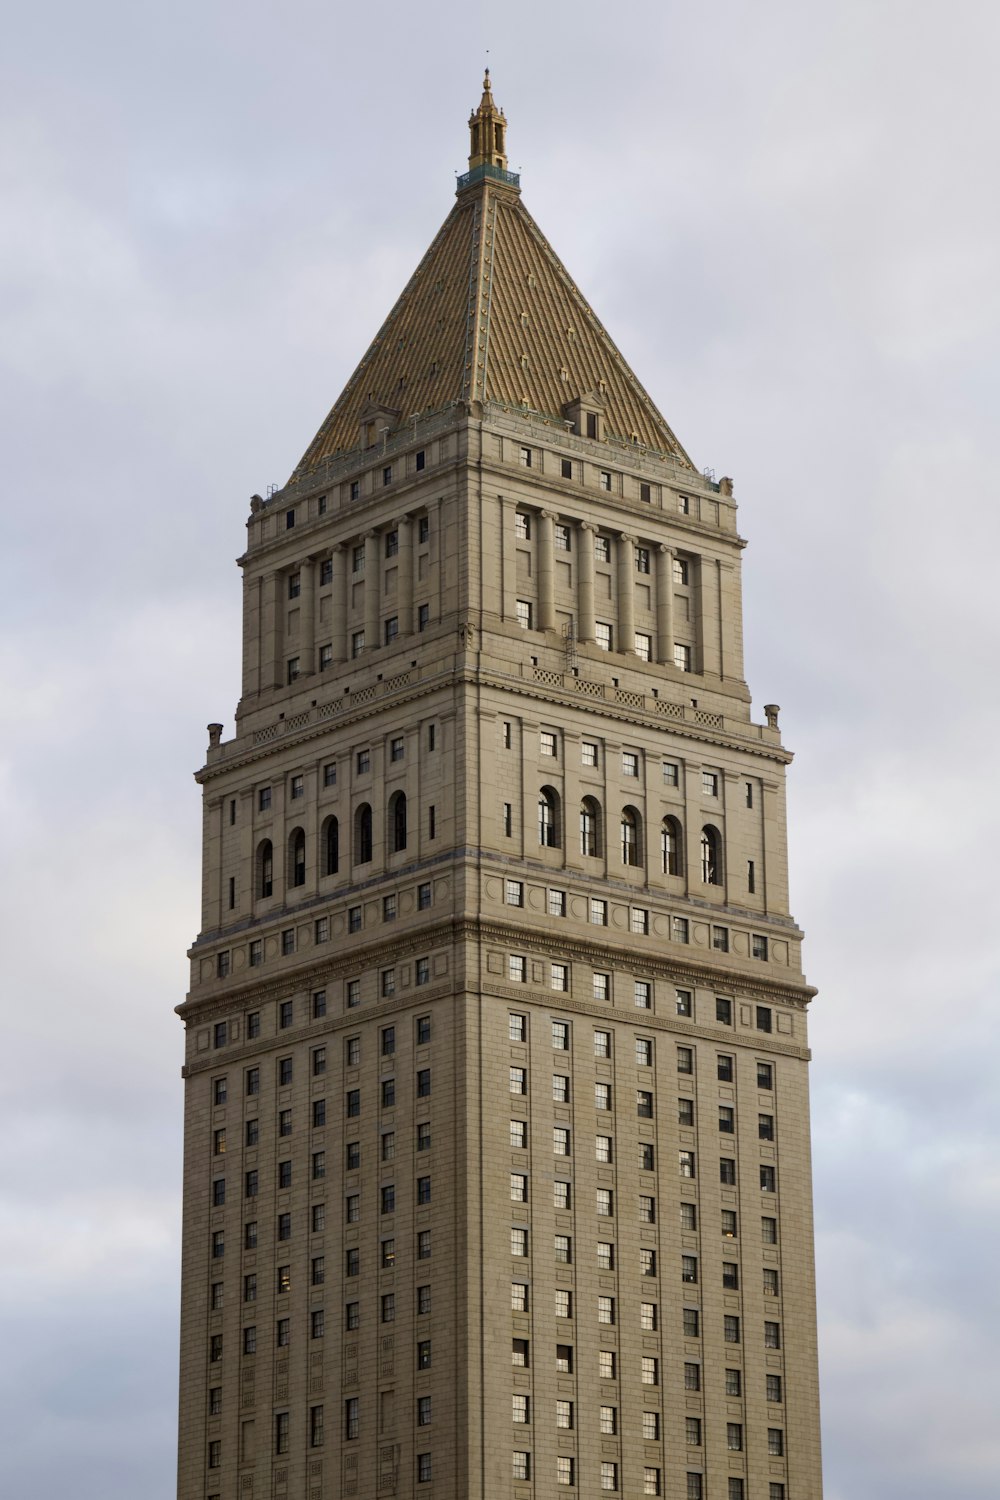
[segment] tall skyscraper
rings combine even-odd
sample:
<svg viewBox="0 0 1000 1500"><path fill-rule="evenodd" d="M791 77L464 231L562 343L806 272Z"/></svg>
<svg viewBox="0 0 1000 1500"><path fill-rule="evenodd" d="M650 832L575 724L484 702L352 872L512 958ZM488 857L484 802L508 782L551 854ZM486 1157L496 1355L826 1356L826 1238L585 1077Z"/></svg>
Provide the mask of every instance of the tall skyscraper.
<svg viewBox="0 0 1000 1500"><path fill-rule="evenodd" d="M699 474L524 207L487 77L453 209L286 486L252 505L244 557L243 680L233 739L212 724L205 767L203 914L182 1015L187 1035L179 1495L182 1500L502 1500L661 1495L680 1500L820 1500L805 985L787 891L783 748L773 705L755 722L743 676L739 536L731 481Z"/></svg>

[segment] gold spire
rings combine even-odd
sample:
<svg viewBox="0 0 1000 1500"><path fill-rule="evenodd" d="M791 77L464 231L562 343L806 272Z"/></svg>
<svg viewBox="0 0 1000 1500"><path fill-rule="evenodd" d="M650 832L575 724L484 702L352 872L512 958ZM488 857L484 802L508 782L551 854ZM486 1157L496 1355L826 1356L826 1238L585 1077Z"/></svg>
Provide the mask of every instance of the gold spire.
<svg viewBox="0 0 1000 1500"><path fill-rule="evenodd" d="M495 104L492 96L489 69L485 71L482 97L478 110L470 114L470 146L469 165L470 171L487 163L506 171L507 166L506 143L506 120L504 114Z"/></svg>

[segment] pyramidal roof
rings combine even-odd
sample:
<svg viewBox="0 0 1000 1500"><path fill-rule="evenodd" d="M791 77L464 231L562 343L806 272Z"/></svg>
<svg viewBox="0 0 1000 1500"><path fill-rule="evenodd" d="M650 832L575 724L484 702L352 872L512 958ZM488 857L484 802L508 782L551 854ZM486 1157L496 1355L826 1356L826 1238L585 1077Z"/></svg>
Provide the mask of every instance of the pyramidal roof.
<svg viewBox="0 0 1000 1500"><path fill-rule="evenodd" d="M494 104L488 70L480 107L471 114L469 172L458 180L456 203L292 475L298 480L327 458L359 448L362 421L377 412L377 427L401 426L414 417L458 401L496 403L564 421L568 403L590 396L603 407L605 434L661 452L692 468L691 461L521 201L518 176L507 169L505 116Z"/></svg>

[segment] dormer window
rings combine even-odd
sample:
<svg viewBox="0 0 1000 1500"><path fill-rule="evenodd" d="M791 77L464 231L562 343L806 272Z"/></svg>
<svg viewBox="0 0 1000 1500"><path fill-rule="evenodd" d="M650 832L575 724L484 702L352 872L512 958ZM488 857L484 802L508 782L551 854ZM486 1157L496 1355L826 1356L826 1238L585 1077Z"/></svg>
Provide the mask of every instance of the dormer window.
<svg viewBox="0 0 1000 1500"><path fill-rule="evenodd" d="M571 423L573 432L594 441L603 441L605 436L604 423L604 398L592 391L578 396L565 404L563 410L567 421Z"/></svg>

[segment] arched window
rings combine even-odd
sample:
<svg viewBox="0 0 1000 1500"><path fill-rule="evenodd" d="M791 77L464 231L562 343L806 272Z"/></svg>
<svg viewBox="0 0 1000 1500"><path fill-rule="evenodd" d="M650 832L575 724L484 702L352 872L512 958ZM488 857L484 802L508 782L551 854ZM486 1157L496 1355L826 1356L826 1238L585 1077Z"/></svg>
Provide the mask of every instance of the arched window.
<svg viewBox="0 0 1000 1500"><path fill-rule="evenodd" d="M710 825L705 825L702 830L700 844L702 881L707 884L718 885L722 884L721 865L721 838L717 829Z"/></svg>
<svg viewBox="0 0 1000 1500"><path fill-rule="evenodd" d="M680 824L676 818L668 816L663 819L661 830L662 873L669 875L680 875L682 871L682 837Z"/></svg>
<svg viewBox="0 0 1000 1500"><path fill-rule="evenodd" d="M373 852L372 812L370 807L366 802L358 807L355 814L354 841L354 863L359 864L371 862Z"/></svg>
<svg viewBox="0 0 1000 1500"><path fill-rule="evenodd" d="M389 807L389 821L392 832L392 849L394 853L407 849L407 802L406 795L402 792L397 792L390 798Z"/></svg>
<svg viewBox="0 0 1000 1500"><path fill-rule="evenodd" d="M637 866L641 863L641 816L634 807L625 807L622 812L620 827L622 863L626 865Z"/></svg>
<svg viewBox="0 0 1000 1500"><path fill-rule="evenodd" d="M258 895L261 899L271 897L273 890L273 848L270 840L264 840L259 847L257 855L257 889Z"/></svg>
<svg viewBox="0 0 1000 1500"><path fill-rule="evenodd" d="M304 831L298 827L290 834L288 850L288 884L292 887L299 887L305 885L306 875L306 844Z"/></svg>
<svg viewBox="0 0 1000 1500"><path fill-rule="evenodd" d="M600 812L599 805L595 799L588 797L581 802L580 811L580 847L582 855L592 857L597 856L601 853L600 834Z"/></svg>
<svg viewBox="0 0 1000 1500"><path fill-rule="evenodd" d="M546 786L541 789L538 802L539 844L545 847L560 847L559 811L559 795L553 788Z"/></svg>
<svg viewBox="0 0 1000 1500"><path fill-rule="evenodd" d="M326 818L323 828L322 840L323 856L323 874L327 876L337 874L339 867L339 820L334 816Z"/></svg>

